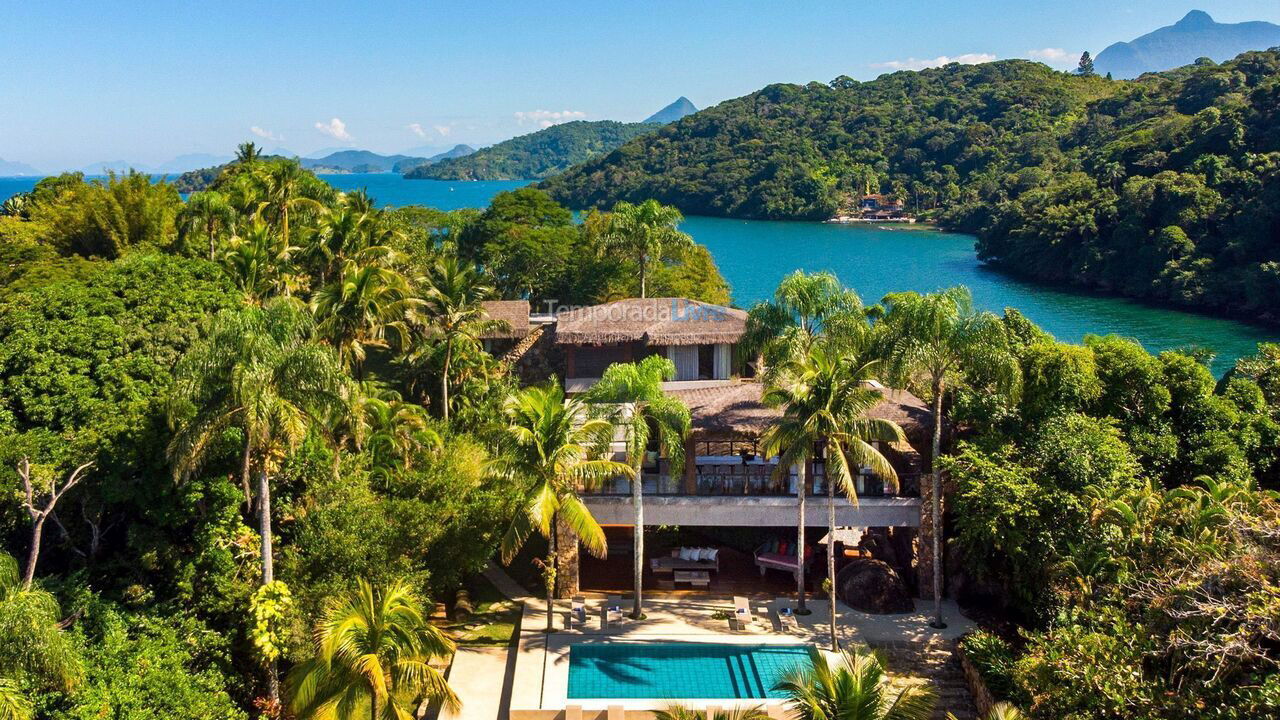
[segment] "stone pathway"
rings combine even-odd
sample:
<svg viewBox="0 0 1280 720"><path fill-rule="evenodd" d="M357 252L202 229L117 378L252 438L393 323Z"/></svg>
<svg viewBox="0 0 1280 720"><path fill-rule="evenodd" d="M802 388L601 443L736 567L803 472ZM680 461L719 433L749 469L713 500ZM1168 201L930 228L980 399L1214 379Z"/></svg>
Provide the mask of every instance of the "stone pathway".
<svg viewBox="0 0 1280 720"><path fill-rule="evenodd" d="M894 685L927 681L936 693L937 701L933 715L934 720L946 720L949 711L959 720L973 720L978 716L960 664L953 650L955 642L939 639L922 643L884 642L868 644L883 655L890 671L895 678Z"/></svg>

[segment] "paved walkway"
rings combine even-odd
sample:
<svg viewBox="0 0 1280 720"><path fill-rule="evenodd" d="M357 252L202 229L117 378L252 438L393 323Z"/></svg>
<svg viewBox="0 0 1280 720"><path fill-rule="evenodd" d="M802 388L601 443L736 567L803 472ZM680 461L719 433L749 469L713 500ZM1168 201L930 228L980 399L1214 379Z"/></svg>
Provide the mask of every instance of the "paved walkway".
<svg viewBox="0 0 1280 720"><path fill-rule="evenodd" d="M522 628L528 628L521 622L511 644L504 646L465 646L458 649L453 658L448 673L448 681L463 703L462 711L456 713L441 711L438 720L506 720L510 708L517 649ZM525 604L535 600L499 566L491 562L481 574L503 595L514 602ZM539 604L540 612L545 602Z"/></svg>

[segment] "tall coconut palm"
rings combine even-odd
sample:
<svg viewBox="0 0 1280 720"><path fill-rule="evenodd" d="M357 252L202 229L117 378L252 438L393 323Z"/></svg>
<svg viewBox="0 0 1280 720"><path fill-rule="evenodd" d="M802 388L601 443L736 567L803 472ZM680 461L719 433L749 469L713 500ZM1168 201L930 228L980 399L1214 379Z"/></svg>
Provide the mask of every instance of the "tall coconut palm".
<svg viewBox="0 0 1280 720"><path fill-rule="evenodd" d="M775 291L773 300L760 302L749 311L743 346L746 353L759 355L765 363L764 374L766 381L781 368L801 359L818 339L825 337L830 344L857 344L867 335L868 327L861 301L856 293L843 287L832 273L807 274L798 270L784 278ZM802 554L805 546L807 466L803 463L798 466L797 499L797 551ZM802 561L797 570L798 610L806 610L806 598L804 568ZM781 472L789 466L779 465Z"/></svg>
<svg viewBox="0 0 1280 720"><path fill-rule="evenodd" d="M236 155L235 162L242 164L246 164L254 162L261 158L262 149L253 142L245 142L238 145Z"/></svg>
<svg viewBox="0 0 1280 720"><path fill-rule="evenodd" d="M934 613L932 625L945 628L941 610L942 584L941 536L942 532L941 470L938 460L941 455L944 397L952 382L971 374L991 379L1001 391L1015 392L1019 384L1019 366L999 318L992 313L975 311L969 291L962 286L924 295L912 292L890 294L883 299L888 311L877 326L886 368L891 378L902 384L919 375L929 383L932 392L931 507L932 562Z"/></svg>
<svg viewBox="0 0 1280 720"><path fill-rule="evenodd" d="M28 720L33 714L33 705L23 690L26 685L52 690L69 691L82 680L82 666L74 646L59 626L59 608L54 596L38 587L29 587L23 582L16 559L0 550L0 720Z"/></svg>
<svg viewBox="0 0 1280 720"><path fill-rule="evenodd" d="M290 218L292 212L309 212L320 215L326 208L323 200L333 191L327 185L303 169L298 162L290 160L268 163L257 175L257 180L261 187L262 199L257 212L281 230L282 239L286 245L290 243Z"/></svg>
<svg viewBox="0 0 1280 720"><path fill-rule="evenodd" d="M491 296L493 291L476 269L451 256L447 256L438 260L418 282L421 290L416 312L426 328L429 338L434 338L444 343L443 367L440 380L442 416L448 422L450 412L449 399L450 370L455 353L460 345L478 349L480 336L486 330L499 328L503 323L490 319L481 302Z"/></svg>
<svg viewBox="0 0 1280 720"><path fill-rule="evenodd" d="M884 665L878 654L851 649L844 652L840 661L834 666L816 655L811 665L793 671L775 688L785 694L793 716L799 720L925 720L932 716L936 696L930 688L911 684L894 693Z"/></svg>
<svg viewBox="0 0 1280 720"><path fill-rule="evenodd" d="M585 396L586 402L616 405L619 409L614 413L613 422L623 424L627 433L627 459L635 474L631 480L634 530L633 565L634 599L633 618L641 618L644 559L644 514L642 466L650 440L655 435L662 453L667 456L671 475L678 476L682 471L684 459L684 441L690 431L691 421L689 409L679 400L664 393L661 384L676 377L676 369L672 361L660 356L650 356L637 363L616 363L606 369L602 378Z"/></svg>
<svg viewBox="0 0 1280 720"><path fill-rule="evenodd" d="M365 201L373 202L360 194L346 194L337 208L330 210L320 220L317 228L307 238L302 256L314 276L316 284L330 282L346 262L353 261L361 265L391 266L397 255L392 246L401 233L387 221L380 211L365 206Z"/></svg>
<svg viewBox="0 0 1280 720"><path fill-rule="evenodd" d="M398 338L403 345L407 336L409 308L414 304L409 298L409 287L405 278L393 269L375 266L362 266L353 261L345 261L335 279L315 291L311 304L318 321L318 333L334 346L343 365L359 377L369 348L384 348L389 346L388 337Z"/></svg>
<svg viewBox="0 0 1280 720"><path fill-rule="evenodd" d="M461 702L432 661L446 659L456 650L453 642L426 619L421 602L406 583L398 581L382 587L361 579L355 591L330 603L315 632L315 657L297 666L289 675L290 712L300 720L404 720L415 717L416 708L423 700L439 702L454 712L461 710Z"/></svg>
<svg viewBox="0 0 1280 720"><path fill-rule="evenodd" d="M604 242L606 246L620 251L637 262L639 269L640 297L646 297L648 268L651 263L660 261L663 251L693 247L693 238L677 229L684 217L676 208L664 205L651 198L637 205L624 201L615 204L604 225Z"/></svg>
<svg viewBox="0 0 1280 720"><path fill-rule="evenodd" d="M503 563L509 563L535 530L548 540L549 552L543 568L547 578L547 631L552 630L556 578L559 568L557 529L561 522L577 536L589 552L598 557L606 556L607 546L603 531L577 493L600 481L621 475L630 478L634 471L626 464L596 457L607 446L613 434L613 425L605 419L591 417L582 400L566 398L559 384L553 380L545 385L526 388L508 399L503 410L504 419L497 436L498 451L493 465L497 472L520 484L524 502L499 544Z"/></svg>
<svg viewBox="0 0 1280 720"><path fill-rule="evenodd" d="M270 478L293 449L303 440L310 428L334 408L341 407L345 377L331 349L314 342L311 316L295 301L283 298L271 301L265 306L223 312L214 318L202 338L176 366L174 386L169 401L169 419L175 433L168 449L176 479L183 480L199 468L228 428L239 426L243 432L242 483L247 486L251 471L257 472L257 499L263 586L274 582ZM268 678L273 700L279 695L273 664Z"/></svg>
<svg viewBox="0 0 1280 720"><path fill-rule="evenodd" d="M762 451L767 455L780 454L779 469L806 465L816 453L815 449L825 444L826 487L828 503L827 586L830 616L830 645L833 652L838 650L835 580L836 488L852 503L857 504L855 476L861 467L866 467L895 486L898 478L893 467L872 443L897 443L905 439L902 429L892 421L867 417L867 413L882 400L881 392L865 384L877 362L820 341L813 345L801 360L788 362L765 390L765 404L783 408L783 417L761 438ZM797 566L803 568L804 547L797 547Z"/></svg>
<svg viewBox="0 0 1280 720"><path fill-rule="evenodd" d="M803 356L809 346L819 337L856 343L866 335L867 323L863 305L857 293L842 286L834 274L827 272L807 274L802 271L795 271L783 279L775 290L773 299L755 304L749 312L743 345L747 352L760 355L766 367L778 367Z"/></svg>
<svg viewBox="0 0 1280 720"><path fill-rule="evenodd" d="M270 297L277 295L290 295L297 286L297 278L288 272L290 261L299 248L286 244L282 236L265 223L255 220L244 227L231 238L221 258L221 263L234 283L244 294L247 301L253 304L260 304Z"/></svg>
<svg viewBox="0 0 1280 720"><path fill-rule="evenodd" d="M215 190L207 190L192 194L179 213L177 219L180 235L183 240L195 232L203 233L208 244L209 260L215 262L218 241L228 233L234 225L237 215L235 209L224 194Z"/></svg>

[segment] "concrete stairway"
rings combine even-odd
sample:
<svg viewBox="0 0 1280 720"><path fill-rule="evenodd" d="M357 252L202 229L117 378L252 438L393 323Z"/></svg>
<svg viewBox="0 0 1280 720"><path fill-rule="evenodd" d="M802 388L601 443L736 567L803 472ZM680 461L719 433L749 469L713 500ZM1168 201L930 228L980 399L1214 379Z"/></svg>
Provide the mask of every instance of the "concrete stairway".
<svg viewBox="0 0 1280 720"><path fill-rule="evenodd" d="M925 681L930 684L937 696L937 702L933 716L937 720L945 720L949 711L959 720L976 720L977 714L958 659L954 653L951 641L938 640L924 643L897 642L888 644L875 644L871 646L883 654L895 685Z"/></svg>

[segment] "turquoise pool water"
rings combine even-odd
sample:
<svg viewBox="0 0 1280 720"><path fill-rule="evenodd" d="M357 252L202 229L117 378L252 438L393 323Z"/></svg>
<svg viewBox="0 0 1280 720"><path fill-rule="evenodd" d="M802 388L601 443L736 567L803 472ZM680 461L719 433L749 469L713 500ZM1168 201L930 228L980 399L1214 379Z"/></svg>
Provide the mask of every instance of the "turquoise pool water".
<svg viewBox="0 0 1280 720"><path fill-rule="evenodd" d="M772 689L787 672L810 663L811 649L805 645L759 645L680 643L602 643L571 646L568 685L568 699L688 699L775 698L782 696Z"/></svg>

